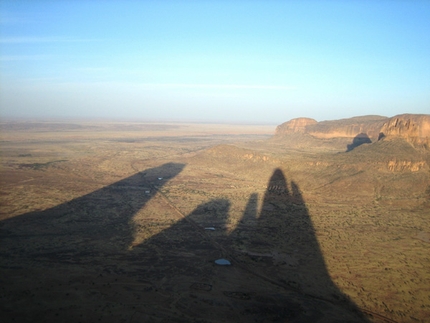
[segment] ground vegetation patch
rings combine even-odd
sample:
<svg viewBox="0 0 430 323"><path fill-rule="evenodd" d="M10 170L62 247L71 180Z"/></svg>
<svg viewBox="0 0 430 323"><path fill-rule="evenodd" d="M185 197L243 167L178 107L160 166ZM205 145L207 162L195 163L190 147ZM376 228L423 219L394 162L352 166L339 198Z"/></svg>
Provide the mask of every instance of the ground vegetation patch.
<svg viewBox="0 0 430 323"><path fill-rule="evenodd" d="M63 128L56 124L15 124L2 127L0 186L0 308L3 322L98 322L221 322L425 322L430 315L429 236L429 157L426 151L401 140L389 140L373 143L364 143L348 151L337 142L327 143L316 149L307 148L305 139L300 145L289 145L277 139L268 140L275 127L247 126L165 125L86 123L68 124ZM230 266L216 266L216 259L228 259Z"/></svg>

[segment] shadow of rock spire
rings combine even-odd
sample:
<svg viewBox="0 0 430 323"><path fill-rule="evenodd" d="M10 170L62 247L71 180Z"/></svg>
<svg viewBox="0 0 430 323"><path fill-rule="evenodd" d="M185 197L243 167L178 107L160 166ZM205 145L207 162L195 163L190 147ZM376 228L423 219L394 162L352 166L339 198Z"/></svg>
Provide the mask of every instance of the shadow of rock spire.
<svg viewBox="0 0 430 323"><path fill-rule="evenodd" d="M183 170L184 164L168 163L163 165L140 172L83 196L42 211L31 212L1 221L0 226L0 312L1 322L112 322L129 321L133 309L124 308L120 303L129 301L133 294L119 288L113 288L115 282L129 278L131 265L138 265L136 261L131 263L128 257L130 253L129 248L135 237L136 229L133 218L154 196L154 186L161 187ZM110 307L109 311L100 309Z"/></svg>
<svg viewBox="0 0 430 323"><path fill-rule="evenodd" d="M253 192L248 200L248 201L244 211L242 219L241 218L242 223L250 224L254 224L257 220L257 216L258 198L258 194Z"/></svg>
<svg viewBox="0 0 430 323"><path fill-rule="evenodd" d="M241 261L255 273L265 277L288 290L293 290L313 300L325 301L338 307L343 311L351 313L357 321L368 322L365 317L347 295L340 291L331 278L327 269L323 254L316 236L316 232L298 184L293 181L289 184L281 169L276 169L269 180L266 189L255 229L253 231L247 224L249 211L246 211L236 231L231 234L246 241L241 247L239 252ZM248 205L255 205L250 201L256 199L255 195L250 198ZM247 237L243 238L245 230Z"/></svg>
<svg viewBox="0 0 430 323"><path fill-rule="evenodd" d="M23 258L31 258L35 261L44 261L50 259L55 262L94 262L89 258L106 256L127 250L134 238L134 227L133 218L136 213L145 206L154 194L153 185L162 186L182 171L184 164L167 163L161 166L138 173L88 194L46 210L31 212L0 222L0 236L2 240L1 252L5 255L9 254L9 258L15 258L19 255ZM38 248L33 247L38 244Z"/></svg>
<svg viewBox="0 0 430 323"><path fill-rule="evenodd" d="M275 170L268 183L260 212L258 212L258 194L251 195L238 226L230 234L228 230L230 201L226 199L214 199L198 206L188 215L181 214L178 209L171 207L178 217L176 221L143 241L130 250L129 246L135 240L138 229L133 218L143 208L147 206L152 196L145 193L150 188L159 187L182 170L183 164L165 164L130 177L79 198L44 211L30 213L0 222L0 256L1 310L3 322L97 322L244 322L367 322L358 309L333 283L327 270L308 211L298 185L288 181L280 169ZM213 262L219 258L226 258L232 261L232 266L218 266ZM148 226L158 223L149 221ZM214 231L204 228L215 227Z"/></svg>
<svg viewBox="0 0 430 323"><path fill-rule="evenodd" d="M176 309L176 313L163 312L171 320L183 316L186 323L195 320L205 322L369 322L355 304L336 287L328 273L309 213L298 184L292 181L288 183L282 170L276 169L269 180L260 211L258 211L258 193L251 194L237 228L229 233L228 229L230 202L226 199L213 199L196 207L193 211L171 226L143 243L130 254L137 259L152 259L151 263L141 264L140 273L152 283L153 288L163 292L173 302L167 307ZM214 261L221 257L231 261L231 266L217 266ZM148 250L157 250L151 255L147 254ZM204 229L213 226L214 231Z"/></svg>

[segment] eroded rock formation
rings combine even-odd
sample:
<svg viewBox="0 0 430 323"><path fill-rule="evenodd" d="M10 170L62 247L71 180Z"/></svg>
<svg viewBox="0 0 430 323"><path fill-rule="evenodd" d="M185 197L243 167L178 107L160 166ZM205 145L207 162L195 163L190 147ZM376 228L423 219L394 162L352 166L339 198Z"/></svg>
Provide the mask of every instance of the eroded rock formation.
<svg viewBox="0 0 430 323"><path fill-rule="evenodd" d="M318 123L309 129L309 134L317 138L321 138L326 139L339 137L348 138L356 138L356 136L360 134L361 136L365 135L373 141L377 139L379 135L379 131L387 117L375 116L364 116L362 117L355 117L346 119L327 121L323 121Z"/></svg>
<svg viewBox="0 0 430 323"><path fill-rule="evenodd" d="M349 145L348 150L352 150L355 143L369 143L384 139L400 138L404 139L416 147L423 147L429 149L430 145L430 115L424 115L404 114L389 118L381 116L364 116L345 119L317 122L316 120L308 118L299 118L293 119L280 125L276 128L275 137L281 137L293 134L306 134L318 139L331 139L335 138L352 139L352 144Z"/></svg>
<svg viewBox="0 0 430 323"><path fill-rule="evenodd" d="M426 167L427 165L425 161L421 161L417 162L408 161L390 160L387 165L388 170L392 171L393 172L398 172L407 171L416 172Z"/></svg>
<svg viewBox="0 0 430 323"><path fill-rule="evenodd" d="M280 135L292 133L305 133L307 127L318 123L316 120L309 118L296 118L277 126L275 133L278 135Z"/></svg>
<svg viewBox="0 0 430 323"><path fill-rule="evenodd" d="M413 144L415 146L423 146L429 149L430 127L430 115L422 115L405 114L401 115L398 115L391 118L384 123L380 131L380 138L402 138Z"/></svg>
<svg viewBox="0 0 430 323"><path fill-rule="evenodd" d="M292 133L306 133L312 135L313 137L326 139L342 137L345 138L353 138L358 134L364 133L371 138L378 139L379 131L384 123L387 119L386 117L378 116L364 116L362 117L357 117L345 119L317 122L316 120L308 118L301 118L293 119L278 126L275 135L280 136Z"/></svg>

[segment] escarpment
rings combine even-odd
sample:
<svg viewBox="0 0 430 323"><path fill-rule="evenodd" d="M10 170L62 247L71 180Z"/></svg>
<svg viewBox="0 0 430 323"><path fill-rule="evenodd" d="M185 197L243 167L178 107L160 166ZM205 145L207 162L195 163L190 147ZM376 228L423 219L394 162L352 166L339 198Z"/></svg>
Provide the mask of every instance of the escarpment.
<svg viewBox="0 0 430 323"><path fill-rule="evenodd" d="M308 126L310 126L314 125L318 123L316 120L309 118L295 118L276 127L275 133L277 135L283 135L293 133L305 133Z"/></svg>
<svg viewBox="0 0 430 323"><path fill-rule="evenodd" d="M389 139L394 138L402 138L409 142L415 146L423 147L428 149L430 146L430 115L422 115L404 114L402 115L394 116L385 122L381 128L380 133L380 139L385 138Z"/></svg>
<svg viewBox="0 0 430 323"><path fill-rule="evenodd" d="M360 117L356 117L345 119L316 122L316 120L308 118L299 118L293 119L280 125L276 129L275 136L283 136L292 133L304 133L312 135L313 137L326 139L339 137L348 138L353 138L358 134L363 133L367 134L370 138L378 139L379 132L384 123L387 119L386 117L378 116L364 116Z"/></svg>
<svg viewBox="0 0 430 323"><path fill-rule="evenodd" d="M316 122L316 120L308 118L295 118L276 127L275 138L281 139L300 134L310 136L315 139L320 139L327 142L327 140L337 140L336 143L342 142L347 144L346 150L349 151L363 144L368 144L380 140L395 139L399 138L404 140L416 147L424 148L428 150L430 146L430 115L406 114L402 114L390 118L376 115L362 116L345 119ZM318 146L318 141L314 141L313 144Z"/></svg>

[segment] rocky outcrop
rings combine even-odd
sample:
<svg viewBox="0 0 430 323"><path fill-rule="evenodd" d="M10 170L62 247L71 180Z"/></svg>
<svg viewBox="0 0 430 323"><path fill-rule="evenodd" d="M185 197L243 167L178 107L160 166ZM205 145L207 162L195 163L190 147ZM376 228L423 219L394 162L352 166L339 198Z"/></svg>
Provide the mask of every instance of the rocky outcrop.
<svg viewBox="0 0 430 323"><path fill-rule="evenodd" d="M275 135L282 135L294 133L305 133L307 127L312 125L317 124L317 121L313 119L309 118L296 118L282 124L278 126L277 127L275 131Z"/></svg>
<svg viewBox="0 0 430 323"><path fill-rule="evenodd" d="M280 125L276 129L275 136L283 136L294 133L305 133L317 138L325 139L338 138L354 138L359 134L365 134L370 138L378 139L379 131L381 127L387 119L386 117L378 116L364 116L362 117L357 117L345 119L317 122L316 120L308 118L301 118L293 119Z"/></svg>
<svg viewBox="0 0 430 323"><path fill-rule="evenodd" d="M232 161L233 160L237 161L239 160L243 161L260 162L265 162L272 161L272 158L264 154L258 152L243 148L237 147L233 145L220 144L222 145L217 145L208 149L203 153L209 156L213 160L224 159L228 161Z"/></svg>
<svg viewBox="0 0 430 323"><path fill-rule="evenodd" d="M420 161L416 162L408 161L390 160L387 165L388 170L392 171L393 172L400 172L407 171L416 172L422 169L427 167L427 163L424 161Z"/></svg>
<svg viewBox="0 0 430 323"><path fill-rule="evenodd" d="M280 125L276 128L275 137L280 138L300 134L305 134L317 139L328 139L341 138L351 140L352 138L352 143L348 144L347 149L348 151L364 143L371 143L382 139L395 138L400 138L404 139L415 146L423 147L429 149L430 145L430 115L424 115L404 114L389 118L381 116L365 116L336 120L317 122L316 120L308 118L301 118L293 119Z"/></svg>
<svg viewBox="0 0 430 323"><path fill-rule="evenodd" d="M402 138L411 143L415 146L422 146L428 148L430 147L430 115L422 115L404 114L402 115L394 116L384 123L380 131L380 138Z"/></svg>
<svg viewBox="0 0 430 323"><path fill-rule="evenodd" d="M323 121L316 124L311 128L308 129L309 134L317 138L327 139L339 137L348 138L354 138L358 135L365 136L373 140L377 140L379 135L380 130L387 118L380 116L365 116L361 117L356 117L345 119L327 121Z"/></svg>

